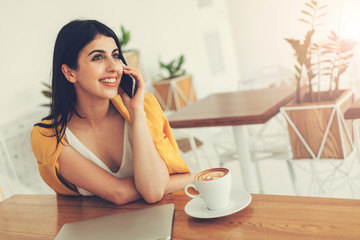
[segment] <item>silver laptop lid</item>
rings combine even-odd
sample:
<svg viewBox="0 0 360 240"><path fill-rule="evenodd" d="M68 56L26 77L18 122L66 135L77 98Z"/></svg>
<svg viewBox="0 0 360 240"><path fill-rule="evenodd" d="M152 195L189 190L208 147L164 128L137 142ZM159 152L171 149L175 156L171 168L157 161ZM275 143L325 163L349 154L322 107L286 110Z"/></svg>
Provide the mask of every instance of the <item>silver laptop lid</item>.
<svg viewBox="0 0 360 240"><path fill-rule="evenodd" d="M129 239L171 239L173 221L174 211L174 204L166 204L163 205L122 213L70 223L64 224L57 236L54 240L69 240L73 239L80 240L97 240L101 239L108 240Z"/></svg>

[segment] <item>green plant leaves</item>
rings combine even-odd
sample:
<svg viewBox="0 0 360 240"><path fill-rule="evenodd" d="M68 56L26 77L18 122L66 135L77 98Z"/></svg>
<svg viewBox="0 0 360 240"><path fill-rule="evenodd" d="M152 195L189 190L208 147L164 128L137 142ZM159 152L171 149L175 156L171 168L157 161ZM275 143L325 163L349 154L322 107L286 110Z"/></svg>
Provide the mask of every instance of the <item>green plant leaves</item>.
<svg viewBox="0 0 360 240"><path fill-rule="evenodd" d="M51 86L45 82L40 83L47 88L47 90L43 90L41 91L44 96L48 98L52 98ZM49 107L51 105L49 104L41 104L41 106Z"/></svg>
<svg viewBox="0 0 360 240"><path fill-rule="evenodd" d="M312 17L312 14L311 14L306 11L303 10L300 12L304 13L304 14L309 16Z"/></svg>
<svg viewBox="0 0 360 240"><path fill-rule="evenodd" d="M46 90L42 90L42 93L45 97L52 98L52 92Z"/></svg>
<svg viewBox="0 0 360 240"><path fill-rule="evenodd" d="M167 71L168 75L168 77L166 77L160 76L163 78L167 79L171 79L186 74L186 71L182 69L182 66L185 60L185 59L184 55L180 55L179 58L171 60L169 63L165 63L160 60L159 61L160 69Z"/></svg>
<svg viewBox="0 0 360 240"><path fill-rule="evenodd" d="M309 24L311 24L310 21L308 21L304 19L298 19L299 21Z"/></svg>
<svg viewBox="0 0 360 240"><path fill-rule="evenodd" d="M121 26L121 36L118 36L118 39L121 47L124 52L124 50L125 46L129 43L131 35L130 36L130 32L125 29L124 26Z"/></svg>
<svg viewBox="0 0 360 240"><path fill-rule="evenodd" d="M326 10L327 5L323 5L319 6L317 1L313 0L304 3L306 10L301 10L302 17L298 20L307 24L311 27L307 32L303 41L286 38L285 39L294 49L297 62L295 66L295 77L297 81L297 87L300 88L300 82L303 78L302 74L306 73L306 76L308 81L310 97L312 94L312 86L317 84L319 92L320 90L320 82L324 79L330 82L329 94L332 95L333 84L335 84L335 94L332 96L336 97L338 90L340 76L346 71L354 55L353 50L358 43L354 41L340 39L334 31L331 31L328 37L328 42L324 44L319 44L313 43L313 36L315 32L315 28L323 24L316 21L329 13ZM298 88L297 102L300 103L300 91ZM306 71L301 71L305 65ZM316 76L317 82L314 82L314 80Z"/></svg>

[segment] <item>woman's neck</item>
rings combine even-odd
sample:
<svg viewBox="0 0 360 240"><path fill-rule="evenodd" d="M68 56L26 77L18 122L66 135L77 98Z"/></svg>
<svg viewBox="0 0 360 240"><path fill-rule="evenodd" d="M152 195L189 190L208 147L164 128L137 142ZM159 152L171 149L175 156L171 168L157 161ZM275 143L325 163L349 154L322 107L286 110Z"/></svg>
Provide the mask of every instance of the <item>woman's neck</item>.
<svg viewBox="0 0 360 240"><path fill-rule="evenodd" d="M114 108L110 101L106 99L103 100L87 102L85 102L80 100L75 107L77 112L83 118L79 118L83 124L89 125L91 128L96 129L96 127L101 125L107 121L110 115L111 116L114 112Z"/></svg>

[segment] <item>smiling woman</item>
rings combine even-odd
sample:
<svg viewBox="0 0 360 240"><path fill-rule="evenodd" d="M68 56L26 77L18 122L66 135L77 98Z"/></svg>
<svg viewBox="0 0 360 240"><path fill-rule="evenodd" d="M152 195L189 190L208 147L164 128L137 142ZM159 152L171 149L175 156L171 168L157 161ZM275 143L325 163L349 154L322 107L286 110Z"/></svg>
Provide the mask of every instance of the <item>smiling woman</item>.
<svg viewBox="0 0 360 240"><path fill-rule="evenodd" d="M153 96L145 92L144 79L139 71L126 65L117 37L111 29L96 20L77 20L69 23L61 29L56 40L53 61L51 114L35 125L31 136L33 151L37 159L40 173L44 180L56 193L70 195L97 195L116 204L124 204L142 198L151 203L159 201L164 194L180 189L193 180L188 167L181 157L167 120L159 105ZM119 87L125 73L131 76L136 80L137 91L132 99Z"/></svg>

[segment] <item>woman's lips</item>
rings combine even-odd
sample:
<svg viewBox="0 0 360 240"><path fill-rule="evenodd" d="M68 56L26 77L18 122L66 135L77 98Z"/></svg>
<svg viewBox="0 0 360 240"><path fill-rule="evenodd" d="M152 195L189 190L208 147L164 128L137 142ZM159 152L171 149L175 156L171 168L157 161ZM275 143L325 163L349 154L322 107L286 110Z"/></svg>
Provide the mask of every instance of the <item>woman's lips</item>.
<svg viewBox="0 0 360 240"><path fill-rule="evenodd" d="M110 87L115 87L117 84L117 78L113 77L112 78L108 78L100 79L99 82L100 82L104 85Z"/></svg>

